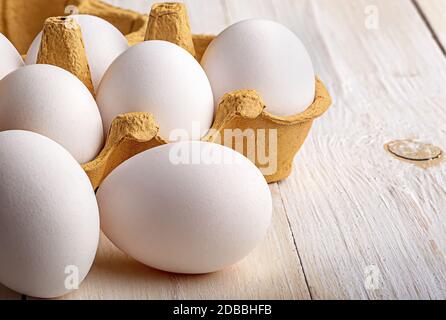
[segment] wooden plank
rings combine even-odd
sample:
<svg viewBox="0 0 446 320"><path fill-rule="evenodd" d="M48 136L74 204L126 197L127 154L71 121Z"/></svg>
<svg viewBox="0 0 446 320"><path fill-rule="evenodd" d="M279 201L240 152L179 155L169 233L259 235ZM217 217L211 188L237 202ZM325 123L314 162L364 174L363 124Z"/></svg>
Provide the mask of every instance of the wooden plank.
<svg viewBox="0 0 446 320"><path fill-rule="evenodd" d="M264 242L251 254L239 264L217 273L196 276L171 274L155 270L145 266L129 258L114 246L106 237L102 236L99 250L93 267L90 273L79 290L67 295L62 299L309 299L309 294L298 259L278 188L276 184L271 186L274 202L273 226Z"/></svg>
<svg viewBox="0 0 446 320"><path fill-rule="evenodd" d="M331 86L336 98L335 107L326 119L318 124L317 132L309 142L301 158L296 161L300 168L294 172L293 179L280 186L287 200L286 206L301 214L294 219L295 234L301 234L302 244L299 248L310 287L315 283L314 298L445 298L446 274L444 254L446 249L445 222L441 214L446 205L445 166L424 170L392 159L383 151L382 144L394 139L416 138L446 146L446 141L443 129L446 116L444 108L445 96L441 89L445 80L445 61L419 16L408 1L377 1L381 24L378 30L367 30L364 26L364 13L369 1L351 1L348 5L336 7L330 1L317 1L309 8L327 52L327 64L336 69ZM364 285L364 268L375 264L381 271L383 277L380 290L365 290ZM325 187L317 193L303 191L308 185ZM308 230L306 224L312 225L314 230ZM325 239L319 242L306 239Z"/></svg>
<svg viewBox="0 0 446 320"><path fill-rule="evenodd" d="M431 29L434 37L439 44L442 48L444 54L446 55L446 0L415 0L415 4L417 4L422 13L426 20L426 22Z"/></svg>
<svg viewBox="0 0 446 320"><path fill-rule="evenodd" d="M335 100L334 106L324 118L316 122L308 140L295 162L296 167L291 178L279 184L304 270L313 298L319 299L370 298L446 298L446 225L443 213L446 206L445 164L426 170L390 158L383 148L384 143L396 139L415 138L434 143L446 148L444 125L446 120L444 84L446 80L446 61L415 8L410 1L390 0L369 1L293 0L245 1L226 0L226 4L231 22L260 15L250 11L255 6L262 11L261 16L274 19L287 25L299 35L307 46L314 60L318 73L327 84ZM378 9L379 25L378 30L370 29L371 14ZM366 286L370 270L379 281L377 286Z"/></svg>

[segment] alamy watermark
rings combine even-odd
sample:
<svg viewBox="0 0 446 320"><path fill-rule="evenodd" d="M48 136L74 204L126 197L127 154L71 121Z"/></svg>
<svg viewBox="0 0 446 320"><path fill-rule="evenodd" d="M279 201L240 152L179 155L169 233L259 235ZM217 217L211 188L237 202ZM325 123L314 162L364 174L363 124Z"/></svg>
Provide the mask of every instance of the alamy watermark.
<svg viewBox="0 0 446 320"><path fill-rule="evenodd" d="M219 131L211 129L207 134L208 137L212 136L212 142L218 144L228 147L244 155L250 160L257 165L264 175L271 175L276 173L278 165L278 133L276 129L253 129L249 128L244 130L238 129L226 129ZM200 144L177 144L172 147L170 154L170 160L172 164L229 164L241 161L240 157L236 157L220 149L208 148L204 145ZM169 141L175 142L193 140L189 137L200 135L200 124L195 122L192 126L192 131L190 132L184 129L178 129L172 130L169 136Z"/></svg>
<svg viewBox="0 0 446 320"><path fill-rule="evenodd" d="M65 271L64 271L66 276L65 278L64 285L67 290L75 290L79 289L79 283L80 285L79 276L79 269L77 266L73 265L69 265L65 267Z"/></svg>
<svg viewBox="0 0 446 320"><path fill-rule="evenodd" d="M375 265L370 265L364 268L364 286L366 290L373 291L381 289L383 284L382 275L380 269Z"/></svg>
<svg viewBox="0 0 446 320"><path fill-rule="evenodd" d="M378 30L380 27L380 13L379 9L377 5L367 5L364 10L365 18L364 25L367 30Z"/></svg>

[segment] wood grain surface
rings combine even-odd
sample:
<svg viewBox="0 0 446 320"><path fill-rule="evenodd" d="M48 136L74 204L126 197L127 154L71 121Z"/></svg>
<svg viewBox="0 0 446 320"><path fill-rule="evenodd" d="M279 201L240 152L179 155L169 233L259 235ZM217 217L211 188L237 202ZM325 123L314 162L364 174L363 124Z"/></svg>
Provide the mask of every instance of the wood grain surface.
<svg viewBox="0 0 446 320"><path fill-rule="evenodd" d="M312 56L317 73L326 84L334 99L334 105L326 115L316 122L308 139L296 159L293 174L288 180L270 186L274 201L273 225L265 241L242 262L222 272L201 276L188 276L168 274L145 267L124 255L103 236L94 267L80 289L64 299L150 299L161 298L184 299L189 298L342 299L446 299L446 168L444 163L426 170L391 157L383 148L388 141L399 139L419 139L446 149L446 59L444 49L446 42L446 0L190 0L185 2L188 6L194 33L217 33L236 21L252 17L273 19L286 25L301 38ZM153 1L139 0L107 0L146 13ZM11 294L0 289L0 296Z"/></svg>
<svg viewBox="0 0 446 320"><path fill-rule="evenodd" d="M291 7L282 11L291 19L284 22L294 26L312 52L322 79L328 79L336 103L328 115L317 123L301 154L297 158L293 176L279 185L287 213L290 219L303 267L313 298L359 298L363 299L398 298L444 298L446 294L446 274L444 254L446 247L444 212L446 205L444 165L425 170L393 159L384 152L383 145L390 140L413 138L434 143L444 147L446 143L444 125L446 119L444 94L446 70L446 60L411 1L374 1L379 14L379 28L370 30L365 26L368 1L344 1L341 6L334 1L289 2ZM365 286L366 270L371 267L380 271L381 283L370 291ZM298 16L290 18L293 6Z"/></svg>

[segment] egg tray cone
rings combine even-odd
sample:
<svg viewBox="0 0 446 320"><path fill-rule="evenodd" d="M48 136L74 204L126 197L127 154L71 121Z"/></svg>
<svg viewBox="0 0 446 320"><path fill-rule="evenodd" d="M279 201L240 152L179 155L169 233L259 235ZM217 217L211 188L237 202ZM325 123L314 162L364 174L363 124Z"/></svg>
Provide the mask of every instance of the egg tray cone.
<svg viewBox="0 0 446 320"><path fill-rule="evenodd" d="M316 77L316 93L314 103L303 112L289 117L275 116L265 110L266 106L258 92L251 90L240 90L226 94L219 104L210 133L201 140L205 141L224 144L242 153L253 161L261 169L268 183L280 181L290 175L294 158L308 136L314 120L324 114L332 103L330 95L321 80ZM114 7L97 0L46 0L44 5L41 0L0 0L0 31L5 34L22 53L27 49L36 34L42 29L42 24L48 16L64 15L68 6L70 12L95 15L107 20L124 33L131 45L147 40L165 40L178 44L190 52L199 61L214 36L191 34L188 17L184 5L177 3L163 3L153 5L150 16ZM104 148L97 158L82 166L96 189L110 172L126 160L143 151L169 142L159 135L159 125L150 113L136 112L118 116L113 122ZM89 65L78 61L70 67L65 62L70 55L60 56L53 52L52 64L58 65L77 75L89 74L89 70L79 70L79 66ZM252 144L237 145L232 139L233 135L250 136ZM71 43L72 51L84 50L82 39ZM67 36L60 35L60 39L72 39L73 35ZM45 56L39 52L40 62L45 61ZM264 155L262 160L255 154L259 152ZM88 87L90 81L81 78ZM77 54L81 59L85 59L85 55ZM229 146L225 139L233 141ZM33 20L27 25L24 21ZM274 160L265 163L268 158ZM251 146L264 146L260 148Z"/></svg>

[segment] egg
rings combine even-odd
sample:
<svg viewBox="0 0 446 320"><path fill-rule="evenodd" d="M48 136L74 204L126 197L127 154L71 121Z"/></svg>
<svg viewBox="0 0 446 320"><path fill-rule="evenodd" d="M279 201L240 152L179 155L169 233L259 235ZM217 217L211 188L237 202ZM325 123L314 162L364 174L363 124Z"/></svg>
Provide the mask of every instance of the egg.
<svg viewBox="0 0 446 320"><path fill-rule="evenodd" d="M72 15L71 17L79 23L81 30L92 78L93 85L96 91L103 76L110 65L121 53L128 49L129 45L126 39L122 33L110 23L98 17L87 15ZM26 64L36 64L42 36L42 32L40 32L31 44L25 59Z"/></svg>
<svg viewBox="0 0 446 320"><path fill-rule="evenodd" d="M20 55L16 49L8 39L0 32L0 58L1 56L0 63L0 80L8 74L18 68L24 65L24 63Z"/></svg>
<svg viewBox="0 0 446 320"><path fill-rule="evenodd" d="M161 146L142 153L125 162L109 175L99 189L97 195L100 211L102 230L115 245L135 259L149 266L169 272L189 274L199 274L213 272L234 264L251 252L263 239L270 224L272 209L271 195L267 184L261 173L247 158L231 149L216 144L194 141L184 141Z"/></svg>
<svg viewBox="0 0 446 320"><path fill-rule="evenodd" d="M25 295L41 298L52 298L61 296L77 288L89 271L95 256L99 239L99 212L93 188L87 176L75 159L63 148L53 141L41 135L26 131L6 131L0 133L0 259L0 283L9 288Z"/></svg>
<svg viewBox="0 0 446 320"><path fill-rule="evenodd" d="M90 161L100 152L103 144L103 133L102 122L98 108L94 99L89 91L81 81L70 73L58 67L47 65L33 65L20 68L6 76L0 83L0 131L18 129L32 131L46 136L57 142L67 149L74 156L78 162L83 163Z"/></svg>
<svg viewBox="0 0 446 320"><path fill-rule="evenodd" d="M198 140L207 133L212 123L214 113L212 89L204 71L194 57L181 47L165 41L146 41L131 48L117 58L106 73L98 90L97 99L104 125L104 129L108 130L113 119L120 114L131 112L149 112L154 116L160 127L160 135L167 140Z"/></svg>
<svg viewBox="0 0 446 320"><path fill-rule="evenodd" d="M281 24L272 21L259 19L253 19L236 23L225 30L211 42L202 59L201 63L211 83L215 99L216 106L224 94L237 90L246 89L254 89L261 95L267 106L267 111L278 116L288 116L297 114L305 110L313 103L315 96L315 75L311 59L306 49L298 37L291 31Z"/></svg>

